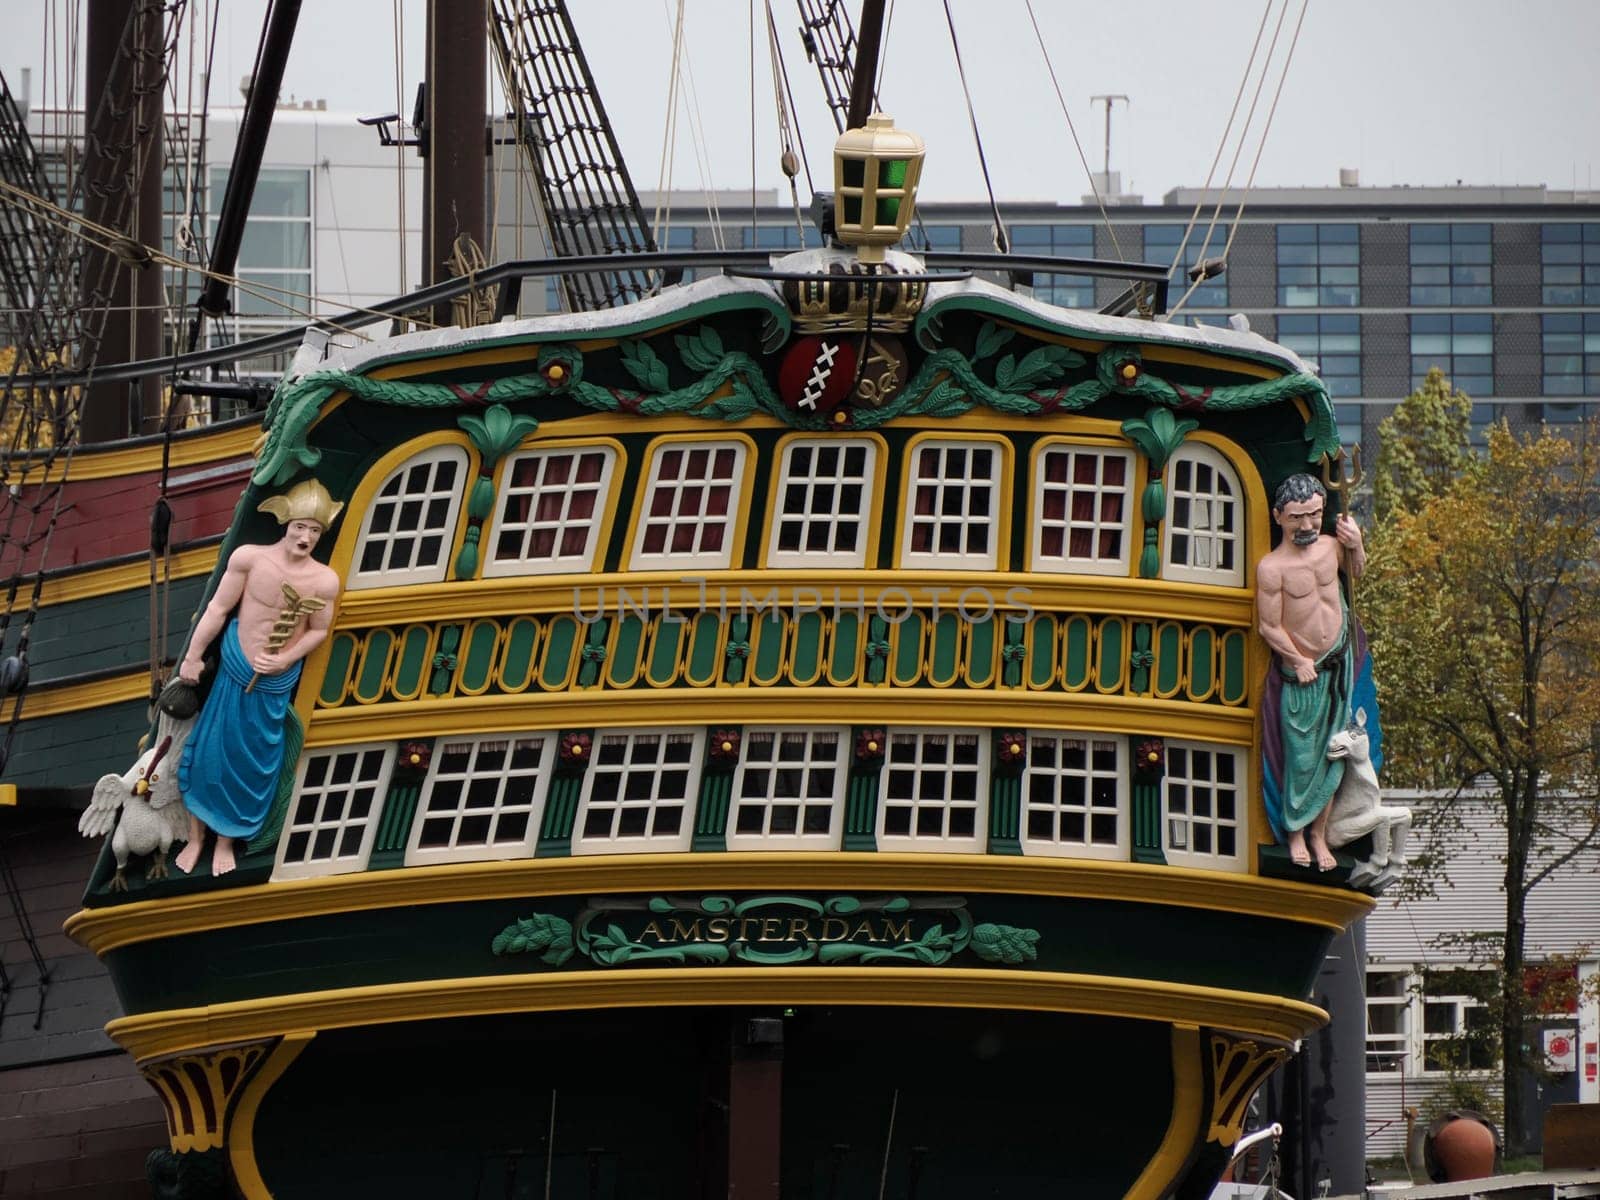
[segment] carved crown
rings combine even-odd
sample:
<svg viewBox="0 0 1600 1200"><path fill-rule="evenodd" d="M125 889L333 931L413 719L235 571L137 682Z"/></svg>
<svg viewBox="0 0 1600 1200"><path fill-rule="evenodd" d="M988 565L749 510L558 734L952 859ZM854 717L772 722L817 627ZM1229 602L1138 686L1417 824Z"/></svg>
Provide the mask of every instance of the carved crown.
<svg viewBox="0 0 1600 1200"><path fill-rule="evenodd" d="M895 279L897 272L893 265L884 265L871 272L856 262L847 267L837 262L828 264L825 275L784 281L784 297L794 317L795 331L804 335L865 330L869 324L874 331L905 332L919 313L926 297L926 282Z"/></svg>

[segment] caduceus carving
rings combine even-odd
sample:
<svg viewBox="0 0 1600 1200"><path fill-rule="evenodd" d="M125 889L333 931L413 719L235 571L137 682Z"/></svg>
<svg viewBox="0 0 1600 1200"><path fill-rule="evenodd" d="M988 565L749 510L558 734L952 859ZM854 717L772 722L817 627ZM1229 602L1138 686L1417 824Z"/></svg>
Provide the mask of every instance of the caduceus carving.
<svg viewBox="0 0 1600 1200"><path fill-rule="evenodd" d="M287 582L282 582L283 604L275 620L267 640L266 651L271 654L280 652L295 630L301 618L316 612L326 607L326 601L315 597L302 597L295 588ZM249 682L244 689L246 693L251 692L260 676L260 672L253 672Z"/></svg>

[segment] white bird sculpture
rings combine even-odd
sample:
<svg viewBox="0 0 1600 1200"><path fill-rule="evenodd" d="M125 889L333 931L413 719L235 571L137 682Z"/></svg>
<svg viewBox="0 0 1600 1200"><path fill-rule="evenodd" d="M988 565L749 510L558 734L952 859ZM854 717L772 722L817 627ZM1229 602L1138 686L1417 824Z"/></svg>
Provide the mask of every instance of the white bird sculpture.
<svg viewBox="0 0 1600 1200"><path fill-rule="evenodd" d="M106 774L95 785L89 807L81 814L78 829L85 838L111 833L111 845L117 868L110 885L112 890L127 891L126 868L130 854L155 857L147 872L147 878L158 879L167 877L167 855L173 843L187 840L187 813L180 799L177 774L183 746L193 722L174 723L164 715L158 728L158 740L124 775Z"/></svg>

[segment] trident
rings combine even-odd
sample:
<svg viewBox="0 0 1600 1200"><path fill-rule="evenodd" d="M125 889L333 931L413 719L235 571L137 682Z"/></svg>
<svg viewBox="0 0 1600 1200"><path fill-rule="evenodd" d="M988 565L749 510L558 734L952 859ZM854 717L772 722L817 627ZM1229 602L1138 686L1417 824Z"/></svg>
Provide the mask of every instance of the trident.
<svg viewBox="0 0 1600 1200"><path fill-rule="evenodd" d="M1344 465L1347 456L1343 445L1334 455L1323 455L1321 470L1323 480L1330 493L1341 494L1341 508L1345 513L1349 512L1349 498L1364 477L1361 467L1360 442L1352 444L1350 451L1350 468L1347 474ZM1340 543L1338 550L1348 584L1351 609L1354 613L1355 576L1350 567L1344 546Z"/></svg>

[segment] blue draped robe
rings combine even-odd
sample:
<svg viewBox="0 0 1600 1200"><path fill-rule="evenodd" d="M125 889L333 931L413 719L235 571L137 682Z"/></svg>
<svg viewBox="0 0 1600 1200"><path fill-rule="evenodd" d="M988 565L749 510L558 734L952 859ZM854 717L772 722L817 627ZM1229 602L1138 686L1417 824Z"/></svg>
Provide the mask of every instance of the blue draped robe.
<svg viewBox="0 0 1600 1200"><path fill-rule="evenodd" d="M303 668L299 661L280 674L259 676L252 691L244 691L254 673L240 646L236 620L230 620L223 635L220 670L182 753L177 780L186 808L219 836L248 839L262 828L274 800L283 759L285 722L291 694Z"/></svg>

